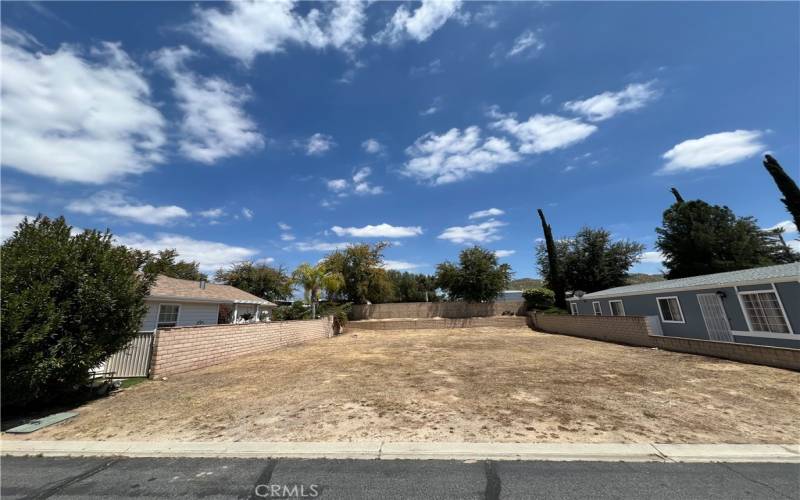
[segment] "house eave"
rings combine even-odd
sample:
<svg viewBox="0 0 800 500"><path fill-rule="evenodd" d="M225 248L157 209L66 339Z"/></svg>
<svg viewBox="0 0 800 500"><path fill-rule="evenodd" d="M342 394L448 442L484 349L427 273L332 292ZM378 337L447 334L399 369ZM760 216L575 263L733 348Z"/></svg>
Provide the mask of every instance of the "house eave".
<svg viewBox="0 0 800 500"><path fill-rule="evenodd" d="M223 299L200 297L169 296L161 295L150 295L145 298L146 301L164 301L190 303L195 303L199 302L203 303L226 304L246 304L259 305L267 307L276 307L276 305L268 301L241 300Z"/></svg>
<svg viewBox="0 0 800 500"><path fill-rule="evenodd" d="M774 283L781 283L800 282L796 277L776 277L776 278L731 282L711 283L701 285L678 287L669 287L646 290L642 290L630 292L612 293L606 291L594 292L602 295L587 294L580 298L574 297L567 298L567 302L576 302L584 300L613 298L631 296L654 295L666 293L682 292L704 290L719 288L733 288L739 286L762 285L768 285Z"/></svg>

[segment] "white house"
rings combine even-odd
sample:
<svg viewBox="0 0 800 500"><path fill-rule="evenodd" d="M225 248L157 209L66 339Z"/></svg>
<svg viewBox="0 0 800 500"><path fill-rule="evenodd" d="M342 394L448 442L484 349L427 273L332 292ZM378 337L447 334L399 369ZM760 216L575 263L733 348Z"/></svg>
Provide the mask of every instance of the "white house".
<svg viewBox="0 0 800 500"><path fill-rule="evenodd" d="M209 283L205 281L196 281L180 279L159 275L148 296L145 300L148 310L143 320L141 331L151 331L163 327L204 325L250 320L261 320L271 317L271 311L276 304L231 286Z"/></svg>

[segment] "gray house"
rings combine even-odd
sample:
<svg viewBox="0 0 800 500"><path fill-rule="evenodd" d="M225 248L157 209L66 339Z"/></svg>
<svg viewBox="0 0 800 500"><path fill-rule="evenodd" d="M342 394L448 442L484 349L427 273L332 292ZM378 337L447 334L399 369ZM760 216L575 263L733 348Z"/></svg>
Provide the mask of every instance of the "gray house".
<svg viewBox="0 0 800 500"><path fill-rule="evenodd" d="M800 348L800 262L722 273L612 288L567 299L572 315L633 316L647 316L653 318L651 324L665 336L669 336L794 348Z"/></svg>

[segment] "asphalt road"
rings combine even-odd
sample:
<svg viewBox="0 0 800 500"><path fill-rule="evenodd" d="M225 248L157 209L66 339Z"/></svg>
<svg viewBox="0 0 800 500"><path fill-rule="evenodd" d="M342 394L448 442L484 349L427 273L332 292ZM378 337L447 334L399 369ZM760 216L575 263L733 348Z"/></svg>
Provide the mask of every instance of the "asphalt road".
<svg viewBox="0 0 800 500"><path fill-rule="evenodd" d="M339 460L164 458L61 458L5 457L0 462L1 498L162 498L166 497L241 498L401 499L594 498L734 499L739 498L800 498L800 464L719 464L584 462L479 462L400 460Z"/></svg>

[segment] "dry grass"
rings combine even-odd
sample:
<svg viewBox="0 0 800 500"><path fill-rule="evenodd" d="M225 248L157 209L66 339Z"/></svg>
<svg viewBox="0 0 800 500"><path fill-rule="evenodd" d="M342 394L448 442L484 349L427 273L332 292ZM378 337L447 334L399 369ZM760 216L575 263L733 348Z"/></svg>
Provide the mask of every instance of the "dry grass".
<svg viewBox="0 0 800 500"><path fill-rule="evenodd" d="M79 408L80 415L73 420L29 435L28 439L252 441L353 441L379 439L406 441L769 443L797 443L800 439L797 423L800 373L644 348L630 347L518 329L476 328L379 332L364 331L241 359L235 362L158 381L144 383Z"/></svg>

